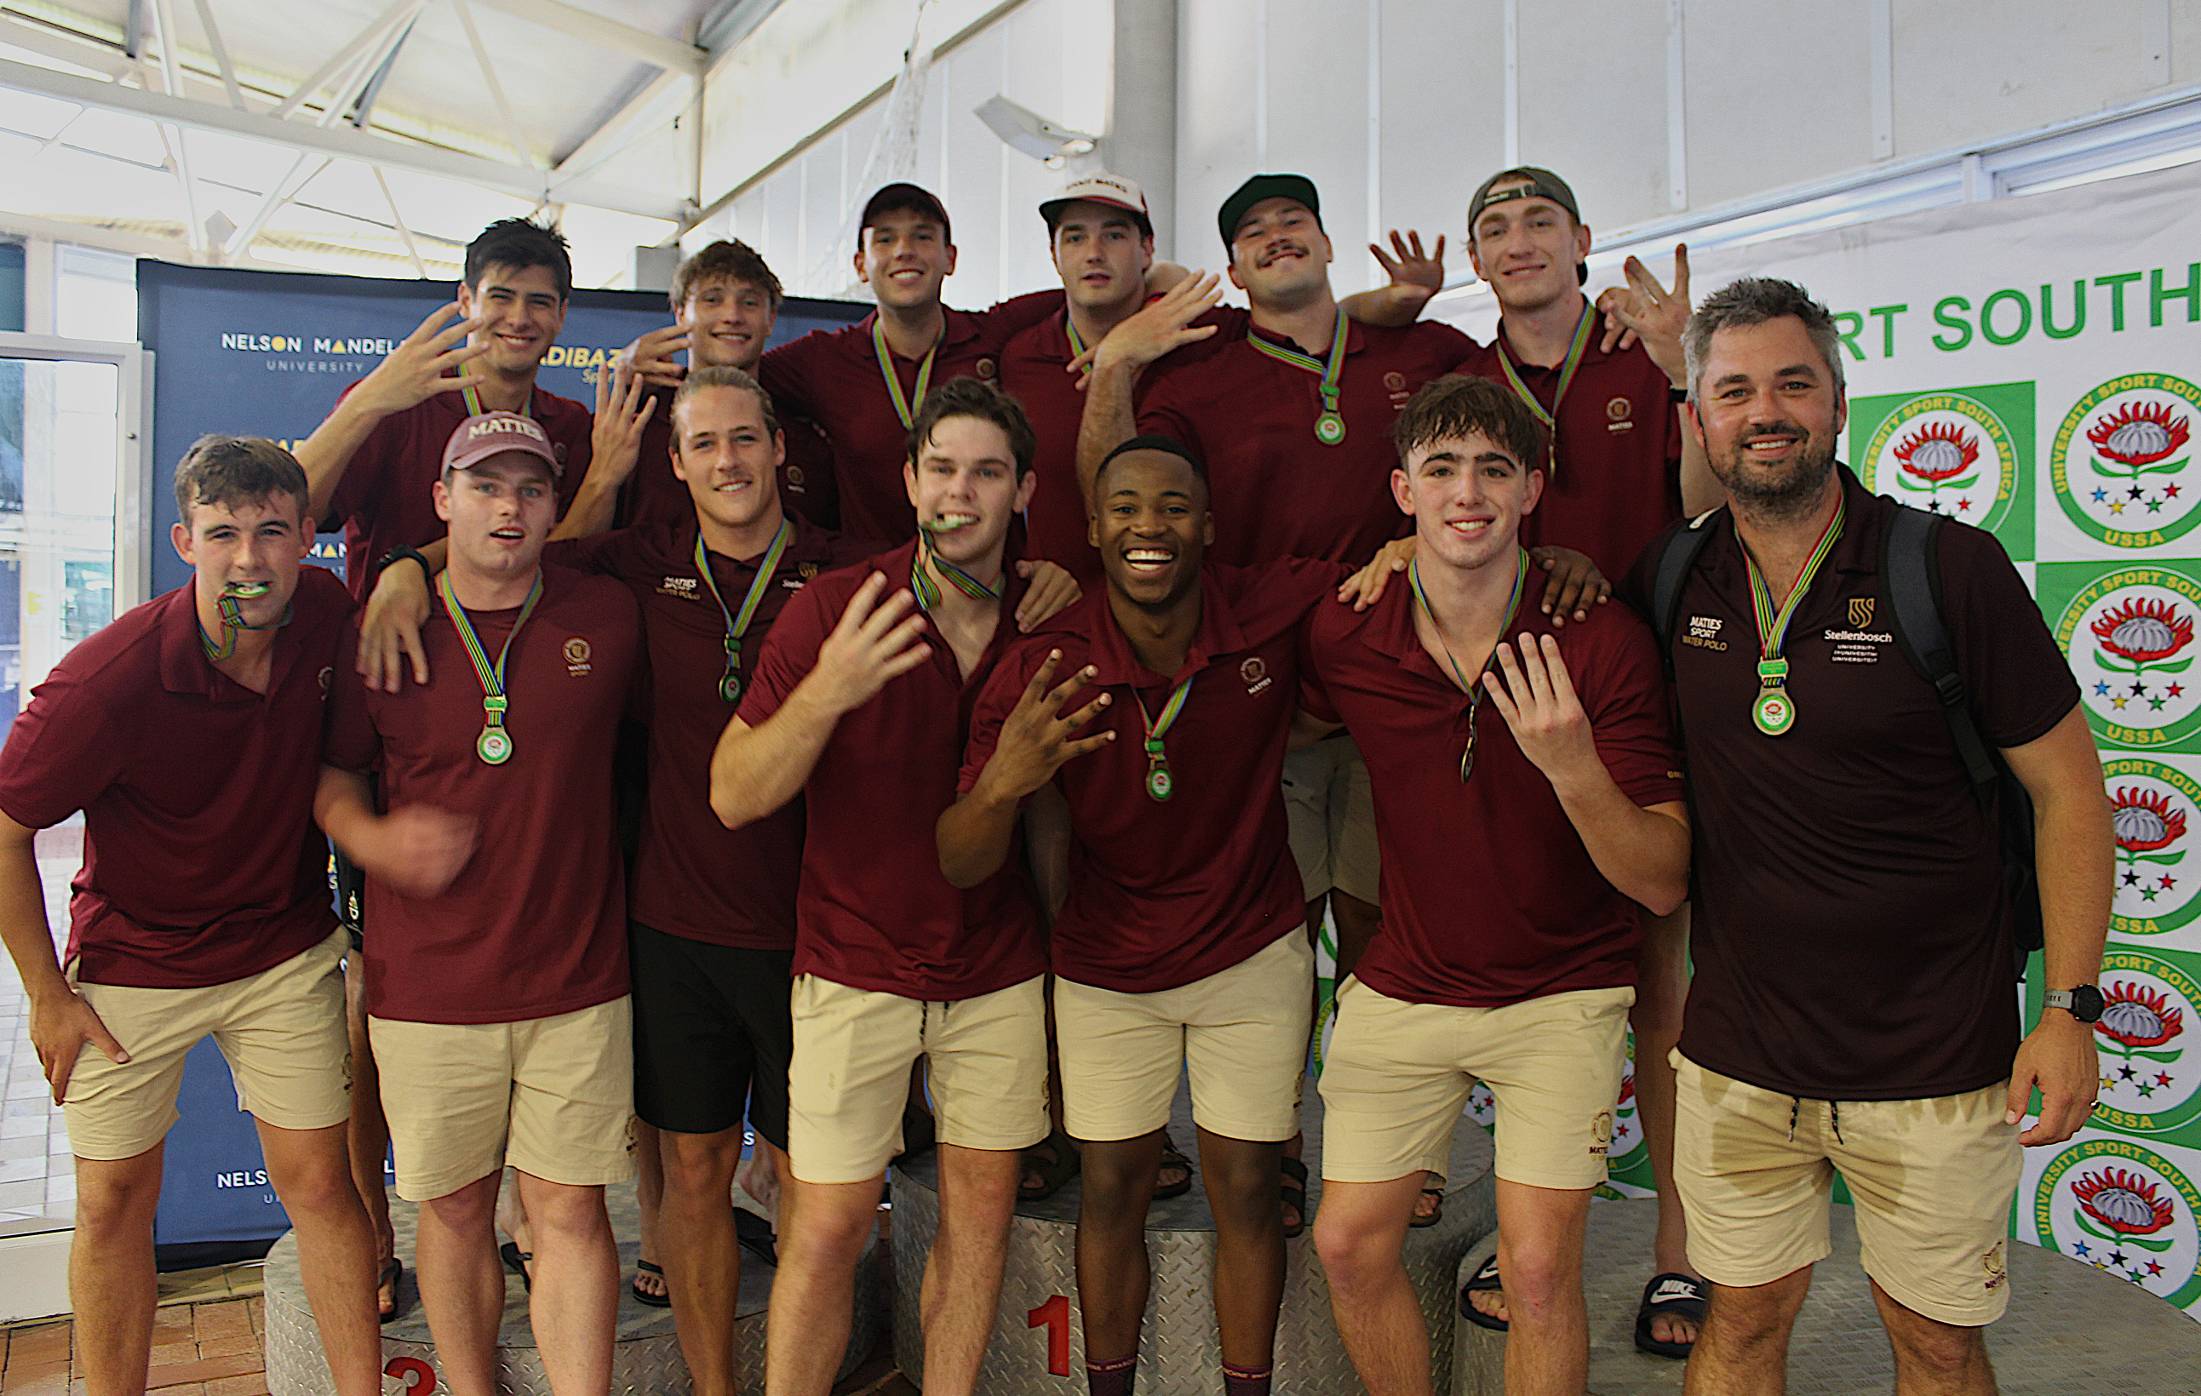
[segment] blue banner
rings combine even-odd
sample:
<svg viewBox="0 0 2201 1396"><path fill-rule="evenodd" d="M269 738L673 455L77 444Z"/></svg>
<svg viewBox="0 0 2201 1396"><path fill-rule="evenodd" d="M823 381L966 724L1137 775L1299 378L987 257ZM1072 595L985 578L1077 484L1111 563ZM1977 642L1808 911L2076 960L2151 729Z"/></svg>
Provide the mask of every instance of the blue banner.
<svg viewBox="0 0 2201 1396"><path fill-rule="evenodd" d="M432 311L455 296L452 284L198 267L140 260L137 277L141 343L155 355L153 398L152 591L157 595L184 583L190 574L168 541L175 515L173 469L192 441L210 432L264 436L292 446L312 433L347 386L366 375ZM162 1247L270 1239L286 1230L289 1222L268 1186L253 1120L239 1109L227 1066L210 1040L189 1053L180 1102L181 1118L168 1137L155 1239ZM596 375L619 348L671 319L663 293L575 290L559 344L548 353L538 380L546 389L593 406ZM860 318L869 308L848 302L791 299L782 307L772 344ZM321 535L312 560L341 573L345 546L341 533Z"/></svg>

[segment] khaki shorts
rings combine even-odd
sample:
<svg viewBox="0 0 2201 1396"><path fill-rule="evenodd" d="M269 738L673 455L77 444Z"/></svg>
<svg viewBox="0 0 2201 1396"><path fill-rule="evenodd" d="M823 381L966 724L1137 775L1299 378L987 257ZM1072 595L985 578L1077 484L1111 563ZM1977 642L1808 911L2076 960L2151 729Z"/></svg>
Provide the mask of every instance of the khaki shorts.
<svg viewBox="0 0 2201 1396"><path fill-rule="evenodd" d="M509 1165L538 1179L579 1188L617 1183L634 1175L633 1085L631 1000L622 997L569 1013L505 1024L441 1024L369 1017L369 1030L395 1155L398 1196L415 1202L444 1197Z"/></svg>
<svg viewBox="0 0 2201 1396"><path fill-rule="evenodd" d="M1678 1092L1674 1169L1689 1223L1688 1258L1710 1281L1733 1288L1767 1284L1829 1255L1830 1182L1838 1170L1854 1196L1863 1270L1904 1307L1942 1323L1976 1327L1992 1322L2007 1308L2006 1249L2011 1207L2022 1163L2017 1126L2005 1124L2006 1084L1938 1098L1857 1102L1803 1101L1701 1068L1675 1051Z"/></svg>
<svg viewBox="0 0 2201 1396"><path fill-rule="evenodd" d="M160 1143L179 1115L176 1104L189 1050L211 1034L229 1066L241 1108L266 1125L295 1130L321 1129L343 1122L349 1115L350 1065L340 961L349 941L340 929L313 948L252 976L218 985L186 989L77 984L78 991L132 1058L119 1065L88 1043L78 1055L63 1108L71 1147L77 1158L115 1162L135 1157Z"/></svg>
<svg viewBox="0 0 2201 1396"><path fill-rule="evenodd" d="M1623 1068L1626 1017L1635 992L1627 987L1563 992L1504 1006L1483 1008L1405 1002L1383 995L1353 976L1341 987L1337 1022L1319 1086L1325 1109L1322 1175L1327 1182L1386 1183L1419 1171L1448 1172L1455 1128L1476 1079L1492 1089L1496 1111L1496 1175L1510 1182L1555 1189L1586 1189L1602 1184Z"/></svg>
<svg viewBox="0 0 2201 1396"><path fill-rule="evenodd" d="M1178 988L1148 993L1120 993L1056 977L1054 999L1067 1131L1080 1140L1113 1141L1140 1137L1166 1126L1181 1071L1189 1068L1195 1122L1205 1131L1231 1139L1271 1143L1289 1138L1296 1130L1298 1087L1311 1019L1313 954L1303 928L1296 928L1235 966Z"/></svg>
<svg viewBox="0 0 2201 1396"><path fill-rule="evenodd" d="M789 1159L796 1178L813 1184L855 1183L877 1178L901 1147L901 1124L913 1061L925 1057L939 1143L1003 1152L1030 1147L1049 1133L1043 975L972 999L942 1003L853 988L811 975L800 975L792 990L793 1053L790 1071Z"/></svg>
<svg viewBox="0 0 2201 1396"><path fill-rule="evenodd" d="M1379 856L1369 773L1358 749L1349 737L1335 736L1286 754L1283 781L1291 852L1302 874L1303 901L1312 902L1334 889L1374 906L1379 903Z"/></svg>

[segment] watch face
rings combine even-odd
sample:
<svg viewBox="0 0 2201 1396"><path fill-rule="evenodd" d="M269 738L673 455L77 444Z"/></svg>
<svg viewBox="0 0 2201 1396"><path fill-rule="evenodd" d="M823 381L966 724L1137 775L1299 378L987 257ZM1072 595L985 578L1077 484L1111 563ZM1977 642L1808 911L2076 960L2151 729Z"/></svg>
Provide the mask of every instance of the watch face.
<svg viewBox="0 0 2201 1396"><path fill-rule="evenodd" d="M2079 1022L2092 1024L2099 1021L2104 1011L2105 1001L2103 994L2097 986L2089 984L2077 986L2071 991L2071 1013Z"/></svg>

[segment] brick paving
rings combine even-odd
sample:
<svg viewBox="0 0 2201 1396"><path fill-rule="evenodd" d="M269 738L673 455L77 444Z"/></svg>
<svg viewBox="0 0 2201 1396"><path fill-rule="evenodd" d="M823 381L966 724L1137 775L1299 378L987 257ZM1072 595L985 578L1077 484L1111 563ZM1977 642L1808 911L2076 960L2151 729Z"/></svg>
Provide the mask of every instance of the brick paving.
<svg viewBox="0 0 2201 1396"><path fill-rule="evenodd" d="M157 1311L146 1389L174 1396L266 1396L261 1346L262 1300L256 1297L169 1304ZM0 1367L0 1392L8 1396L83 1396L81 1356L73 1351L73 1322L61 1319L19 1325L0 1332L5 1347L4 1367Z"/></svg>

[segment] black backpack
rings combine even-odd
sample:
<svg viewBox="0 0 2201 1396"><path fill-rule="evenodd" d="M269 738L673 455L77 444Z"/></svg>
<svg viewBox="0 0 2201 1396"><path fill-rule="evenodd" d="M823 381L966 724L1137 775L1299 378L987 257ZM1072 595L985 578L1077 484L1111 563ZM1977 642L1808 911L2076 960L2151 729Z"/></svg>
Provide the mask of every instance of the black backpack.
<svg viewBox="0 0 2201 1396"><path fill-rule="evenodd" d="M1889 608L1887 619L1896 644L1912 668L1932 686L1974 795L1984 811L1999 812L2004 884L2015 910L2016 974L2022 979L2029 954L2043 947L2044 929L2037 883L2033 810L2029 795L2002 757L1981 735L1941 612L1941 586L1937 547L1940 515L1897 504L1883 533L1881 573ZM1709 511L1664 534L1653 546L1657 555L1651 575L1650 618L1670 675L1672 668L1672 642L1686 581L1713 532L1709 525L1720 510Z"/></svg>

